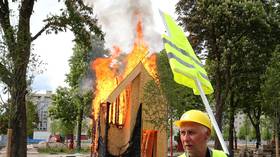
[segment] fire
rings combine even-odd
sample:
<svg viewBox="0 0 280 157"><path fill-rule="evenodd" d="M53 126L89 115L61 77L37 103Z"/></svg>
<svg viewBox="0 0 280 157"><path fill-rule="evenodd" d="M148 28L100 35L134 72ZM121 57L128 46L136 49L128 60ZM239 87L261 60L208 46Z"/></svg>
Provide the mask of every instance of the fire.
<svg viewBox="0 0 280 157"><path fill-rule="evenodd" d="M156 55L155 53L150 56L145 58L143 61L144 66L152 77L153 77L156 82L157 83L159 84L158 74L157 73L157 67L156 69L157 65Z"/></svg>
<svg viewBox="0 0 280 157"><path fill-rule="evenodd" d="M96 82L95 97L93 103L94 119L98 119L97 118L100 108L100 103L104 102L112 90L117 86L116 75L116 69L111 69L110 65L113 59L113 57L108 57L110 58L99 58L95 60L92 64L92 65L94 68L96 76Z"/></svg>
<svg viewBox="0 0 280 157"><path fill-rule="evenodd" d="M130 100L130 96L131 86L129 86L120 94L116 101L112 104L111 105L109 112L109 123L114 124L115 124L120 127L124 124L124 120L126 113L126 108L129 104Z"/></svg>
<svg viewBox="0 0 280 157"><path fill-rule="evenodd" d="M124 77L125 77L134 69L137 64L143 60L148 53L148 47L143 38L142 26L142 22L140 19L139 22L137 24L137 31L136 38L134 42L134 44L132 50L127 56L127 57L124 62L125 62L126 66L126 69L124 73Z"/></svg>
<svg viewBox="0 0 280 157"><path fill-rule="evenodd" d="M133 45L131 52L127 54L124 60L119 64L115 64L114 60L116 60L120 55L122 49L117 46L113 46L114 50L111 57L105 58L99 58L93 61L92 65L92 69L93 69L96 75L95 90L95 97L93 103L94 119L97 120L100 108L100 104L104 102L109 95L126 76L135 68L138 63L142 62L147 70L151 75L152 77L156 78L157 73L156 70L156 54L149 56L151 57L146 57L148 53L148 46L143 38L144 35L142 29L142 22L140 19L137 24L136 31L136 38ZM109 122L115 124L120 125L124 124L126 108L129 104L130 100L129 101L130 95L130 86L124 91L123 91L117 99L116 102L110 105L109 116ZM118 65L125 65L124 70ZM117 74L121 72L121 74Z"/></svg>

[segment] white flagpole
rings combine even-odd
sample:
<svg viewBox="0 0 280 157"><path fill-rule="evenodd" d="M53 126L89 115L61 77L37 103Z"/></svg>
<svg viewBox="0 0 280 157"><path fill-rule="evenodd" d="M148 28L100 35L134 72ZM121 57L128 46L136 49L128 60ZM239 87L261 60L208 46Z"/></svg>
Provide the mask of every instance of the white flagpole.
<svg viewBox="0 0 280 157"><path fill-rule="evenodd" d="M216 121L213 113L210 106L206 96L202 88L200 81L196 78L195 81L198 88L200 92L200 95L202 99L205 106L207 112L213 125L219 140L221 144L222 148L225 153L229 154L229 152L224 140L221 132Z"/></svg>

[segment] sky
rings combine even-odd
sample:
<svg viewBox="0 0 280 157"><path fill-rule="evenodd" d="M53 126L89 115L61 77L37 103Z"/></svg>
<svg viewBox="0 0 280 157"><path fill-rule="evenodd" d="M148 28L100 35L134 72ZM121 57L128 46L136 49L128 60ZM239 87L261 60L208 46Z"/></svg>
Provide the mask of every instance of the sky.
<svg viewBox="0 0 280 157"><path fill-rule="evenodd" d="M53 91L59 86L66 86L65 79L65 74L69 72L68 61L72 54L72 49L74 45L72 41L74 38L73 34L69 31L67 32L60 32L57 34L48 34L44 33L33 42L33 52L39 55L41 60L45 63L41 68L46 70L41 74L37 75L32 85L32 88L35 92L46 91L48 90ZM60 8L62 8L62 4L60 4L55 0L44 0L42 1L37 1L34 6L34 12L31 19L31 30L32 34L36 34L44 25L43 21L48 15L58 13Z"/></svg>
<svg viewBox="0 0 280 157"><path fill-rule="evenodd" d="M47 35L44 33L33 42L33 52L39 55L41 60L47 64L41 68L47 69L42 74L36 75L35 79L32 85L33 91L38 92L43 92L48 90L53 91L59 86L64 86L68 85L64 82L65 78L65 74L69 72L69 68L68 61L72 54L72 49L74 45L72 41L74 38L73 34L69 31L65 33L61 32L56 35L54 34L49 34ZM141 4L135 4L140 5L144 4L142 8L147 15L153 15L153 19L154 21L153 25L148 25L152 27L152 28L147 27L148 35L147 40L152 40L149 42L154 43L156 39L158 43L161 35L150 31L152 29L156 31L160 32L164 29L159 16L157 8L158 8L173 15L175 3L179 0L152 0L152 8L149 4L151 4L151 1L147 0L144 3L132 0L120 0L120 4L118 1L106 0L87 0L88 4L99 5L100 10L97 10L97 14L102 12L103 16L102 17L98 15L100 19L103 29L107 26L107 30L104 30L109 38L105 38L107 48L113 45L112 41L123 41L117 44L121 45L125 49L129 46L125 45L132 39L117 40L113 37L119 37L123 34L113 34L117 32L120 32L118 27L122 22L121 29L127 32L127 22L125 22L125 17L122 15L118 15L118 16L121 21L114 20L108 19L104 16L104 11L109 8L112 12L106 12L109 14L118 13L125 14L122 10L125 5L125 1L129 1L132 5L136 2ZM59 10L62 6L62 4L57 3L57 0L45 0L43 1L37 1L34 6L34 12L31 19L31 30L32 34L36 33L45 25L42 21L48 15L51 13L54 14L59 12ZM108 20L111 21L118 21L112 24L108 24ZM151 46L153 50L157 50L158 46ZM106 32L106 31L110 30L111 34ZM106 21L107 19L107 23L102 23L102 22ZM112 29L116 29L117 31L112 31ZM96 3L101 2L98 4L92 4L96 2ZM129 37L127 34L124 36ZM111 10L113 6L114 10ZM157 37L154 40L153 37ZM145 19L144 24L145 26Z"/></svg>

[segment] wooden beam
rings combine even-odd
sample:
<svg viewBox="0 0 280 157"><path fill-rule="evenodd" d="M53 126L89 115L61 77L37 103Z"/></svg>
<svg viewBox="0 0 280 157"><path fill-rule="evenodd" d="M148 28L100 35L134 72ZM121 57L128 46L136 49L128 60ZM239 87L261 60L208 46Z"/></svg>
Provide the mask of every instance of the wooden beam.
<svg viewBox="0 0 280 157"><path fill-rule="evenodd" d="M130 83L139 75L144 68L143 64L140 62L128 75L112 92L108 97L106 102L113 103L120 94L128 85Z"/></svg>

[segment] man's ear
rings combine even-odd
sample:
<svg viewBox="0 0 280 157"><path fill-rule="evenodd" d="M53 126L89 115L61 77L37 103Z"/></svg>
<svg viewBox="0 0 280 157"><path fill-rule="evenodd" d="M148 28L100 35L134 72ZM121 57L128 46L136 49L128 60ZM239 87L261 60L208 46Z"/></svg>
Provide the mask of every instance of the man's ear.
<svg viewBox="0 0 280 157"><path fill-rule="evenodd" d="M210 129L207 128L206 135L206 139L209 140L211 136L211 132Z"/></svg>

